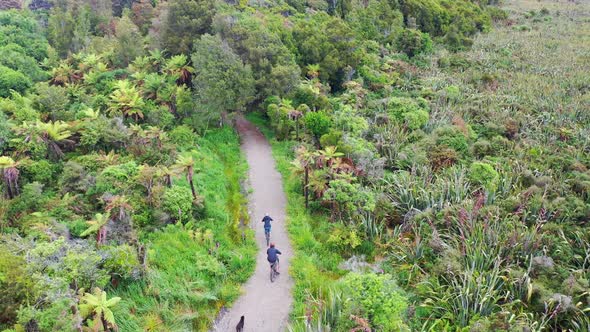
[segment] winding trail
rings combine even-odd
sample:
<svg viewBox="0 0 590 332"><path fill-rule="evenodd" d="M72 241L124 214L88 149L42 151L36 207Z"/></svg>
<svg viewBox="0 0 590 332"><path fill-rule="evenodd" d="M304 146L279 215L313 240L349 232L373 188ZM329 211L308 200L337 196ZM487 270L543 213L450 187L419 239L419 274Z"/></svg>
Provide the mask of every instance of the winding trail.
<svg viewBox="0 0 590 332"><path fill-rule="evenodd" d="M216 332L234 332L242 314L245 316L244 332L275 332L286 331L290 311L293 300L292 295L293 282L288 273L289 263L289 258L294 255L288 237L285 223L286 211L286 199L283 189L281 174L276 170L269 143L256 127L245 119L240 117L236 122L242 143L241 147L246 156L249 167L249 177L250 185L253 191L249 198L250 225L255 228L255 236L258 247L255 272L243 287L243 292L241 296L227 312L222 312L212 330ZM269 264L266 259L266 244L263 227L261 220L265 213L269 213L274 220L272 224L271 239L282 253L280 257L280 268L281 274L273 284L269 279Z"/></svg>

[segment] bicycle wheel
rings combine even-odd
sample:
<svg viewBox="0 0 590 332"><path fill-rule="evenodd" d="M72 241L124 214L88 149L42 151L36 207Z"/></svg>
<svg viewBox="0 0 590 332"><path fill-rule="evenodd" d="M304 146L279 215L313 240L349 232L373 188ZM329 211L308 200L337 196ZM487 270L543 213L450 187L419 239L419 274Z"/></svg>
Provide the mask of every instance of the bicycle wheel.
<svg viewBox="0 0 590 332"><path fill-rule="evenodd" d="M269 246L270 240L270 232L266 232L265 235L266 241L266 245Z"/></svg>
<svg viewBox="0 0 590 332"><path fill-rule="evenodd" d="M271 283L275 281L277 275L276 270L276 263L275 263L271 265L270 272L270 279Z"/></svg>

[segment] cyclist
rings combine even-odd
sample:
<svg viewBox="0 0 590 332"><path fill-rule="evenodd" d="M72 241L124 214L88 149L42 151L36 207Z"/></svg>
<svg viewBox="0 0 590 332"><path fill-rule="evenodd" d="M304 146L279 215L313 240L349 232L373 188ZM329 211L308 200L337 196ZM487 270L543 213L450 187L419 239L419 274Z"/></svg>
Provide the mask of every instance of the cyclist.
<svg viewBox="0 0 590 332"><path fill-rule="evenodd" d="M267 245L270 238L271 225L271 221L273 221L273 220L269 215L267 212L262 220L262 221L264 224L265 236L267 240Z"/></svg>
<svg viewBox="0 0 590 332"><path fill-rule="evenodd" d="M279 250L275 248L275 244L271 243L269 248L267 250L267 259L271 266L275 265L275 270L277 274L280 274L278 270L279 268L279 259L278 255L282 254Z"/></svg>

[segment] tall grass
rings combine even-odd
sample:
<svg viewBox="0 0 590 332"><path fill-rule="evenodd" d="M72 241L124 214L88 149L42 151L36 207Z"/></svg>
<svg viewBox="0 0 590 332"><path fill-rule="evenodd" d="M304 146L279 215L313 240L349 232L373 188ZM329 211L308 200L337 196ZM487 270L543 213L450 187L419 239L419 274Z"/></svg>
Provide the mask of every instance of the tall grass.
<svg viewBox="0 0 590 332"><path fill-rule="evenodd" d="M241 153L237 135L230 127L211 131L198 140L201 159L196 167L195 182L198 193L204 197L205 203L204 219L185 225L169 225L163 229L143 236L148 245L148 269L143 280L121 285L111 291L123 299L114 313L121 331L207 331L221 308L237 299L241 284L247 280L252 273L255 265L255 248L251 232L244 230L245 242L241 235L240 222L246 220L245 198L241 192L240 183L245 177L247 166ZM191 235L195 232L213 234L210 240L201 240ZM188 186L185 179L178 178L174 183Z"/></svg>

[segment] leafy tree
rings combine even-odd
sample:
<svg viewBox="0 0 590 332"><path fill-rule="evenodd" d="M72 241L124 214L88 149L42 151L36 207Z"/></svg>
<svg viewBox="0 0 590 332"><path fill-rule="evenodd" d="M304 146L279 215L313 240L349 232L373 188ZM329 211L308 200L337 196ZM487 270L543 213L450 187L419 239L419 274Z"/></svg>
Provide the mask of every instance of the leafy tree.
<svg viewBox="0 0 590 332"><path fill-rule="evenodd" d="M161 48L166 50L173 55L189 53L191 50L195 50L192 43L200 36L211 32L212 19L215 14L215 2L212 0L172 0L167 3L167 7L161 11L161 20L162 22L160 40Z"/></svg>
<svg viewBox="0 0 590 332"><path fill-rule="evenodd" d="M142 35L146 35L151 25L151 20L153 19L155 11L151 1L147 0L141 0L134 2L131 6L131 13L130 17L135 25L139 28Z"/></svg>
<svg viewBox="0 0 590 332"><path fill-rule="evenodd" d="M352 69L356 67L360 59L357 50L359 46L352 29L342 20L323 13L314 14L310 19L301 20L297 21L293 31L293 37L296 44L299 62L300 66L305 66L311 64L318 64L321 69L318 76L325 81L329 81L333 88L339 89L341 85L346 79Z"/></svg>
<svg viewBox="0 0 590 332"><path fill-rule="evenodd" d="M0 112L0 154L2 154L4 148L8 142L11 137L11 129L10 131L11 123L8 119L6 115L1 111Z"/></svg>
<svg viewBox="0 0 590 332"><path fill-rule="evenodd" d="M12 43L4 46L0 46L0 64L26 75L31 81L41 81L47 79L48 73L41 69L36 59L31 56L26 54L26 49L19 45Z"/></svg>
<svg viewBox="0 0 590 332"><path fill-rule="evenodd" d="M373 1L366 1L362 6L359 2L355 8L346 15L346 20L348 23L362 39L373 40L382 43L390 43L399 33L403 26L403 14L396 8L395 3L387 0L375 0Z"/></svg>
<svg viewBox="0 0 590 332"><path fill-rule="evenodd" d="M299 81L300 69L296 64L293 56L289 50L283 43L278 33L272 31L262 22L253 15L242 13L244 14L217 15L214 22L215 30L241 58L245 64L250 65L255 82L256 98L259 102L272 95L284 96L294 89Z"/></svg>
<svg viewBox="0 0 590 332"><path fill-rule="evenodd" d="M116 41L114 48L114 64L120 66L124 67L130 64L135 59L143 54L143 39L137 27L127 15L125 15L120 19L119 19L116 25L114 37L115 37Z"/></svg>
<svg viewBox="0 0 590 332"><path fill-rule="evenodd" d="M79 308L80 308L80 314L86 319L91 319L92 326L91 327L96 330L110 331L115 330L117 326L116 323L112 308L120 302L121 298L115 297L108 299L106 292L97 287L94 289L93 293L85 293L81 296Z"/></svg>
<svg viewBox="0 0 590 332"><path fill-rule="evenodd" d="M195 89L196 98L202 109L214 119L219 118L223 112L239 110L252 100L254 93L254 82L250 66L243 64L241 60L232 50L227 43L223 41L218 36L204 35L195 43L192 61L196 71L192 82Z"/></svg>
<svg viewBox="0 0 590 332"><path fill-rule="evenodd" d="M492 165L484 162L475 162L470 165L469 171L469 178L472 182L489 190L494 190L496 186L499 179L499 175Z"/></svg>
<svg viewBox="0 0 590 332"><path fill-rule="evenodd" d="M24 54L40 61L44 60L48 55L48 44L43 33L40 29L36 19L25 11L12 11L0 11L0 46L15 44L23 48Z"/></svg>
<svg viewBox="0 0 590 332"><path fill-rule="evenodd" d="M71 49L75 26L75 20L71 13L63 9L59 6L56 6L51 9L48 24L48 30L47 34L49 43L53 46L61 57L67 56Z"/></svg>

